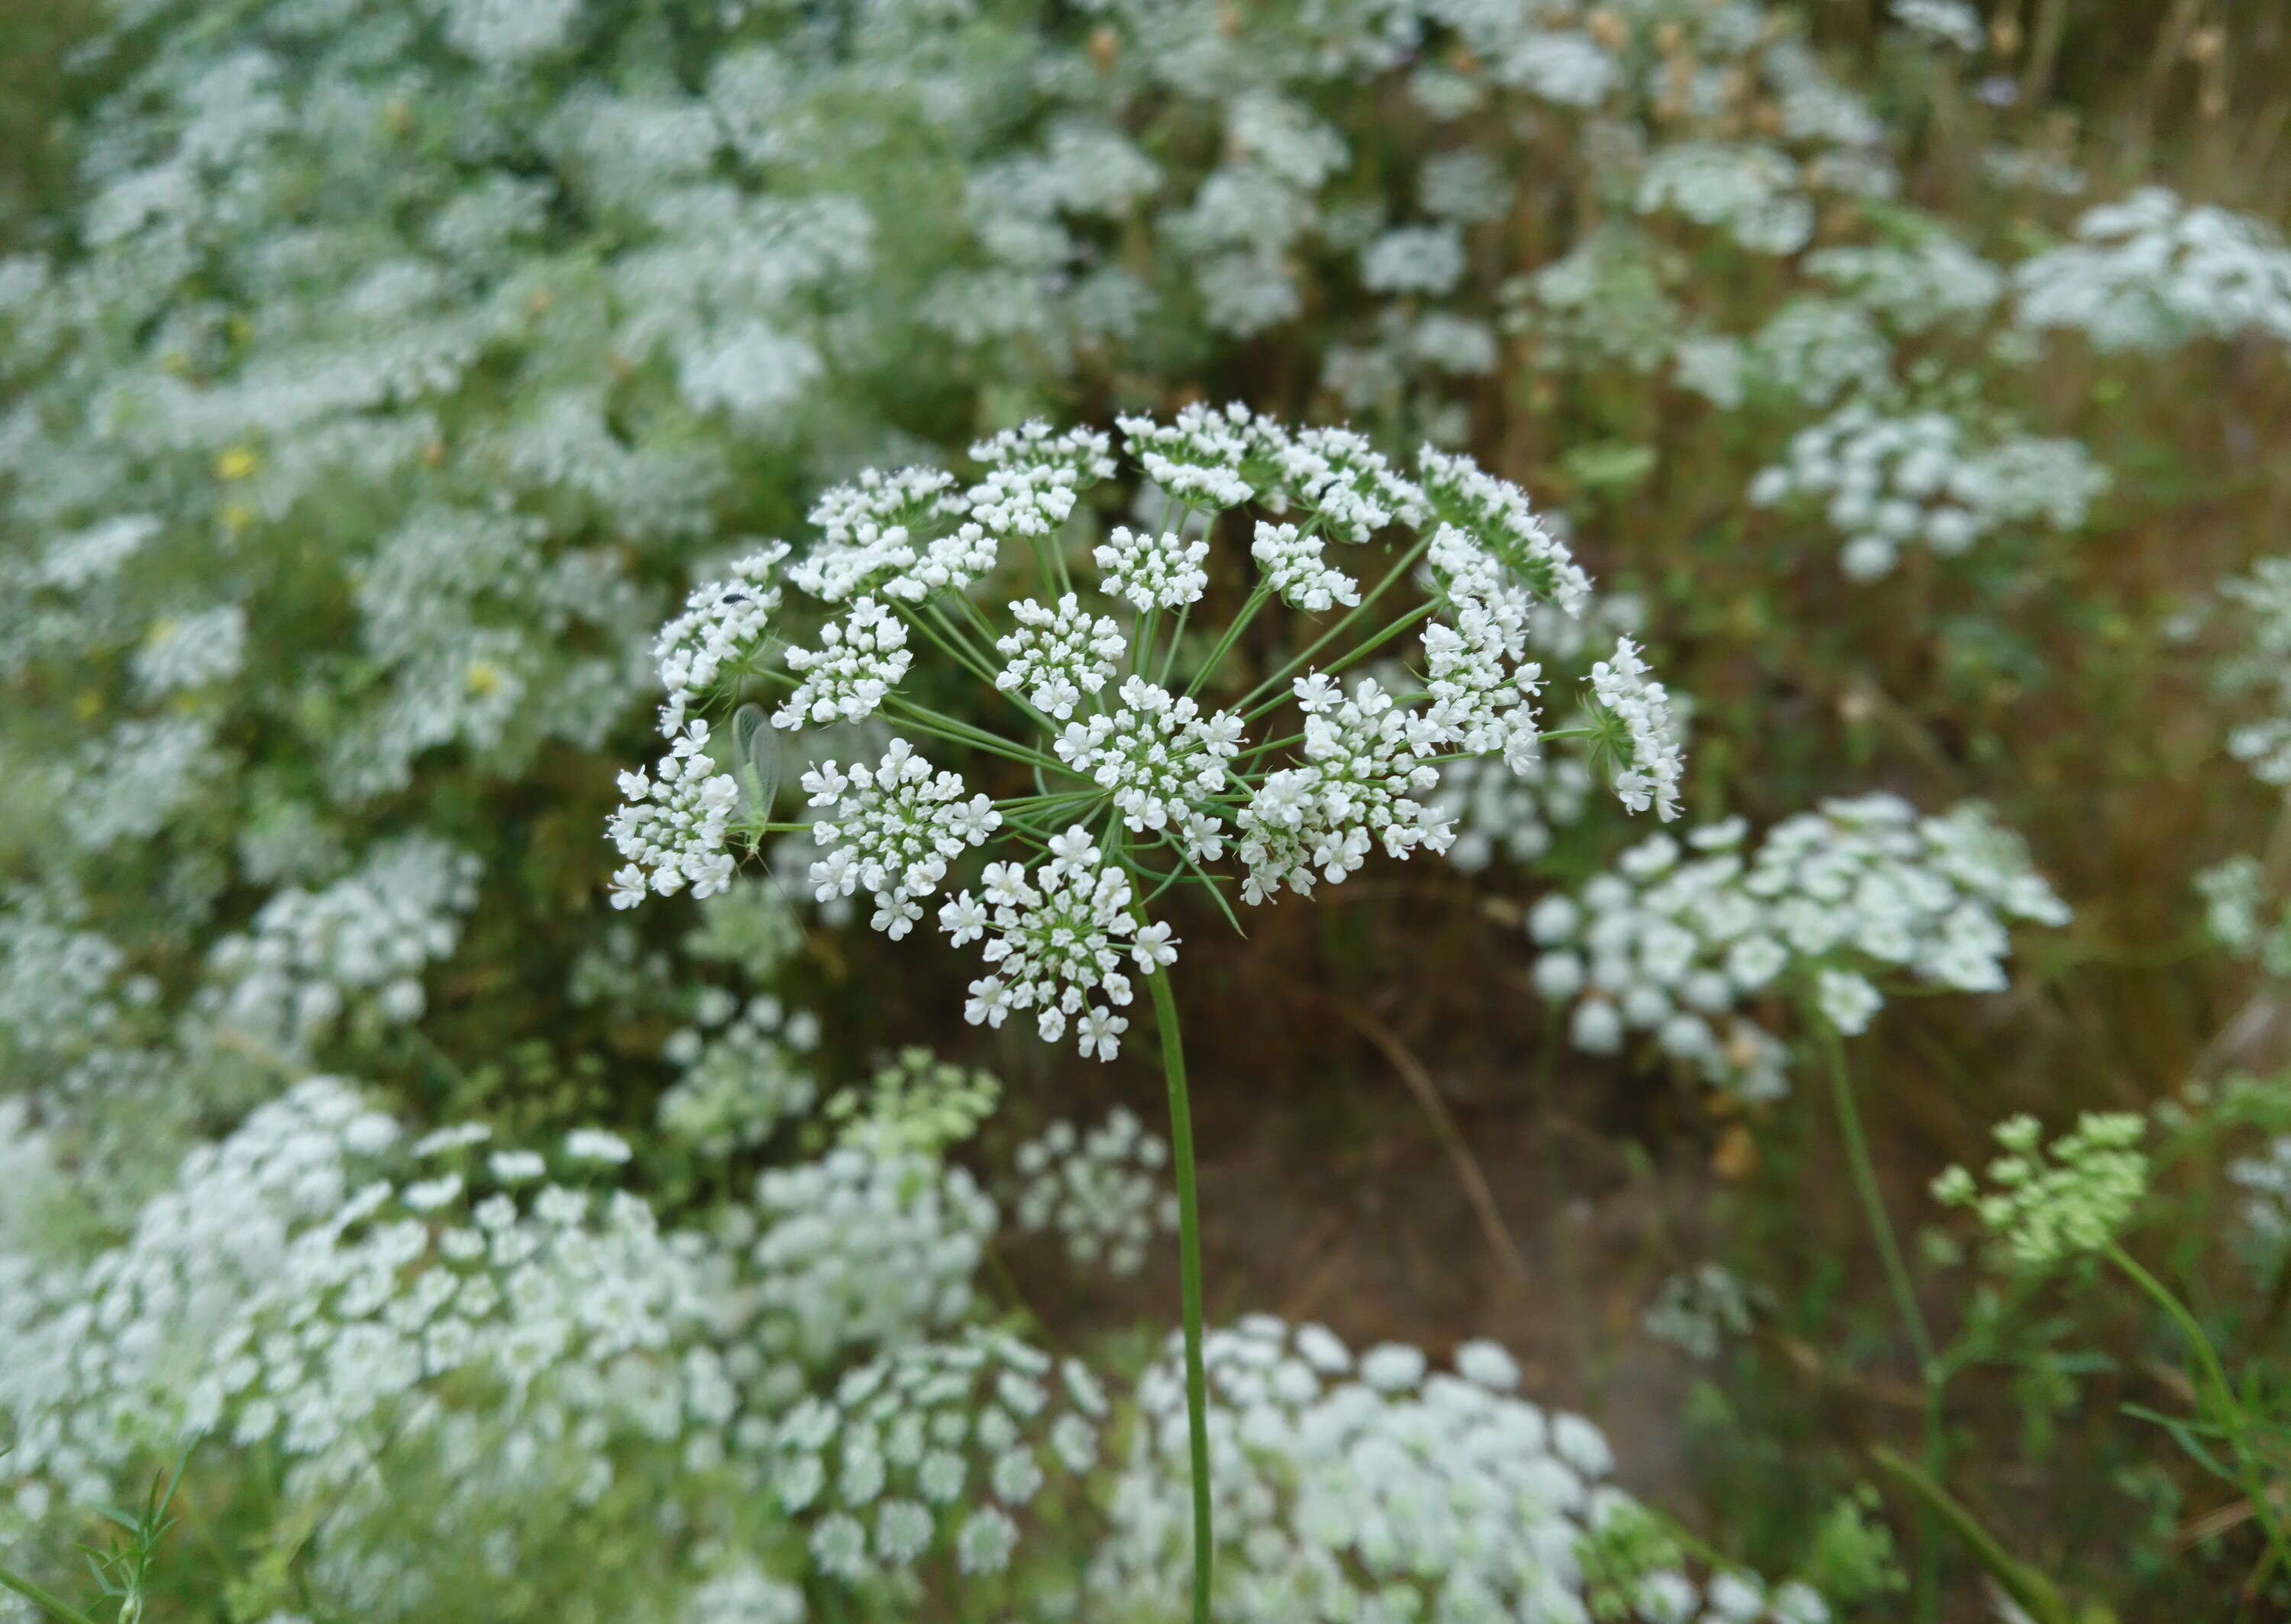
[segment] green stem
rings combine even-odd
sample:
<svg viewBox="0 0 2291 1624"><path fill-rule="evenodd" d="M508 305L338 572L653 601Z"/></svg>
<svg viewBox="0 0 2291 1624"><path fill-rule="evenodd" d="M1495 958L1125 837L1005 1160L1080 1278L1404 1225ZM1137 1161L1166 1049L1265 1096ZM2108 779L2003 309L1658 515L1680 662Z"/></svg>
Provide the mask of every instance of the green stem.
<svg viewBox="0 0 2291 1624"><path fill-rule="evenodd" d="M886 696L883 710L897 715L907 725L949 742L1003 757L1027 765L1063 773L1070 771L1065 765L1051 757L894 695Z"/></svg>
<svg viewBox="0 0 2291 1624"><path fill-rule="evenodd" d="M1166 688L1170 680L1190 615L1191 603L1187 602L1180 607L1171 632L1169 645L1157 679L1157 685Z"/></svg>
<svg viewBox="0 0 2291 1624"><path fill-rule="evenodd" d="M1367 615L1391 587L1399 582L1429 548L1428 539L1412 546L1361 601L1304 650L1258 684L1240 703L1245 708L1256 704L1267 695L1276 692L1286 679L1307 663L1320 650ZM1388 629L1384 637L1388 637L1395 629Z"/></svg>
<svg viewBox="0 0 2291 1624"><path fill-rule="evenodd" d="M2180 1299L2118 1244L2110 1242L2103 1252L2110 1261L2169 1315L2192 1348L2220 1413L2221 1425L2237 1462L2239 1483L2267 1539L2271 1555L2291 1565L2291 1549L2263 1474L2252 1460L2247 1443L2247 1426L2243 1408L2207 1335Z"/></svg>
<svg viewBox="0 0 2291 1624"><path fill-rule="evenodd" d="M1834 1025L1819 1010L1809 1007L1807 1013L1823 1052L1853 1182L1899 1313L1917 1357L1923 1398L1923 1468L1936 1482L1943 1468L1941 1368L1881 1194L1859 1113L1842 1039ZM1919 1620L1932 1620L1938 1608L1938 1552L1930 1506L1919 1502L1919 1559L1915 1608Z"/></svg>
<svg viewBox="0 0 2291 1624"><path fill-rule="evenodd" d="M21 1596L64 1624L95 1624L89 1615L64 1602L42 1588L4 1566L0 1566L0 1585Z"/></svg>
<svg viewBox="0 0 2291 1624"><path fill-rule="evenodd" d="M1441 607L1438 600L1427 600L1387 625L1370 639L1346 652L1321 669L1321 675L1333 676L1349 669L1434 613ZM1243 715L1244 722L1252 722L1289 702L1289 695L1279 694L1260 703ZM1403 703L1396 695L1395 703Z"/></svg>
<svg viewBox="0 0 2291 1624"><path fill-rule="evenodd" d="M1245 629L1273 595L1270 588L1261 583L1256 586L1186 688L1186 696L1196 695L1214 673Z"/></svg>
<svg viewBox="0 0 2291 1624"><path fill-rule="evenodd" d="M1146 977L1153 999L1170 1102L1173 1171L1178 1202L1183 1333L1194 1540L1193 1624L1209 1624L1213 1554L1205 1371L1203 1358L1203 1311L1197 1189L1188 1092L1178 1016L1166 966Z"/></svg>

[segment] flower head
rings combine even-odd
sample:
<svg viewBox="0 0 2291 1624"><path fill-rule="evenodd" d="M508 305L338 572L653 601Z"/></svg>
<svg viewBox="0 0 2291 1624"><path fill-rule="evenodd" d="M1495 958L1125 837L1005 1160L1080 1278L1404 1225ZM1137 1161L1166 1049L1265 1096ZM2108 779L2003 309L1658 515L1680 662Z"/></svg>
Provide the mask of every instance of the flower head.
<svg viewBox="0 0 2291 1624"><path fill-rule="evenodd" d="M1113 1058L1129 1030L1135 977L1163 973L1178 958L1177 934L1150 907L1174 887L1216 889L1227 910L1342 882L1379 851L1395 860L1448 850L1456 835L1439 768L1484 758L1491 769L1543 784L1544 666L1528 654L1540 616L1580 617L1591 583L1521 492L1463 458L1427 450L1412 480L1350 429L1287 427L1240 407L1192 406L1170 419L1119 420L1147 527L1115 527L1084 551L1092 487L1121 471L1112 439L1028 423L975 446L976 480L927 467L861 473L814 503L817 539L793 561L777 543L735 566L731 583L702 588L660 640L671 752L652 773L629 773L610 832L625 858L613 882L616 906L687 888L705 896L728 882L733 844L808 827L771 819L779 777L718 770L702 710L768 696L769 721L810 764L800 776L819 900L870 896L872 926L898 939L925 918L929 899L948 944L980 953L963 1012L977 1025L1026 1015L1046 1041L1072 1037L1085 1057ZM1628 638L1588 673L1589 695L1618 742L1614 787L1628 806L1676 815L1682 762L1668 696ZM1302 616L1287 665L1242 673L1235 655L1254 620L1287 612ZM879 760L853 759L848 728L891 729ZM1370 564L1357 575L1329 556L1337 545ZM1239 603L1213 623L1208 604ZM1372 652L1392 664L1352 670Z"/></svg>

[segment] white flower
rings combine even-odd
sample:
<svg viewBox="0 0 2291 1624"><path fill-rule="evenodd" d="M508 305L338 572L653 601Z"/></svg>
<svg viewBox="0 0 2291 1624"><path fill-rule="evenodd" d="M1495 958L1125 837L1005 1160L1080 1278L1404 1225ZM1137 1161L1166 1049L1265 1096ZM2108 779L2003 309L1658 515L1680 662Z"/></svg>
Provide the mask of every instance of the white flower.
<svg viewBox="0 0 2291 1624"><path fill-rule="evenodd" d="M1615 774L1615 789L1626 807L1634 811L1645 810L1651 802L1666 823L1676 818L1679 809L1677 784L1684 768L1680 744L1668 695L1662 684L1652 680L1636 647L1628 637L1620 639L1611 659L1594 664L1589 679L1599 703L1623 723L1628 745L1628 764Z"/></svg>
<svg viewBox="0 0 2291 1624"><path fill-rule="evenodd" d="M1053 610L1030 599L1012 604L1010 612L1021 629L998 639L997 647L1008 662L994 681L1005 692L1021 692L1035 709L1061 720L1070 718L1084 694L1097 695L1113 675L1128 643L1113 620L1085 612L1074 593L1066 593Z"/></svg>
<svg viewBox="0 0 2291 1624"><path fill-rule="evenodd" d="M898 940L922 917L918 899L936 892L952 859L985 841L1002 820L984 794L964 798L966 787L958 774L934 770L904 739L897 739L873 768L856 764L847 774L832 760L806 773L801 783L813 806L824 813L813 827L814 842L828 855L812 864L808 875L820 900L849 895L864 885L877 903L873 926Z"/></svg>
<svg viewBox="0 0 2291 1624"><path fill-rule="evenodd" d="M1157 969L1173 963L1177 958L1176 945L1168 921L1159 921L1137 929L1133 934L1130 956L1141 973L1150 975Z"/></svg>
<svg viewBox="0 0 2291 1624"><path fill-rule="evenodd" d="M1094 555L1106 592L1126 599L1140 611L1178 608L1201 599L1209 578L1202 567L1210 548L1207 540L1185 541L1176 533L1136 532L1118 526L1111 531L1108 543L1096 547Z"/></svg>
<svg viewBox="0 0 2291 1624"><path fill-rule="evenodd" d="M1204 717L1193 698L1178 696L1135 675L1119 689L1120 709L1069 725L1053 744L1059 759L1109 792L1131 832L1159 832L1186 824L1188 814L1214 824L1214 814L1199 810L1192 804L1219 793L1225 787L1226 765L1239 753L1242 723L1229 712Z"/></svg>
<svg viewBox="0 0 2291 1624"><path fill-rule="evenodd" d="M770 720L776 728L791 728L839 720L856 722L872 715L912 665L905 625L890 611L869 597L856 599L844 623L831 623L822 631L823 647L816 651L791 647L784 656L789 668L803 678Z"/></svg>
<svg viewBox="0 0 2291 1624"><path fill-rule="evenodd" d="M1316 535L1300 533L1295 525L1257 522L1251 553L1264 571L1265 583L1292 607L1322 613L1339 604L1352 607L1360 601L1358 586L1346 574L1325 564L1322 540Z"/></svg>
<svg viewBox="0 0 2291 1624"><path fill-rule="evenodd" d="M657 760L653 776L628 771L619 776L623 802L609 821L607 833L617 849L660 895L671 895L689 884L695 896L705 897L724 889L730 881L733 860L724 848L725 832L740 792L731 776L715 772L706 752L710 732L706 721L693 720L673 736L671 752ZM635 879L625 867L615 878L615 903L631 906Z"/></svg>
<svg viewBox="0 0 2291 1624"><path fill-rule="evenodd" d="M1110 1062L1119 1052L1121 1033L1128 1028L1128 1020L1102 1009L1093 1008L1085 1011L1077 1022L1080 1052L1084 1058L1096 1057Z"/></svg>

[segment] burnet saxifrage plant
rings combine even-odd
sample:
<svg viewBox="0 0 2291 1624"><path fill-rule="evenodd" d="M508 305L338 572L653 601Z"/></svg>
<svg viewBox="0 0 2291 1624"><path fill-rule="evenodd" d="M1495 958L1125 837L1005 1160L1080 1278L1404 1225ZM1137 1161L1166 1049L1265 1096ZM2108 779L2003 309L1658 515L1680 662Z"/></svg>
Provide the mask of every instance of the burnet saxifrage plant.
<svg viewBox="0 0 2291 1624"><path fill-rule="evenodd" d="M963 1014L973 1025L1031 1021L1041 1038L1108 1061L1120 1050L1143 982L1168 1083L1178 1200L1197 1618L1207 1618L1212 1550L1197 1206L1186 1065L1170 974L1182 945L1160 904L1179 887L1204 892L1237 930L1243 910L1342 882L1378 848L1397 860L1448 849L1454 832L1431 799L1442 763L1482 756L1531 771L1547 738L1540 667L1524 657L1529 613L1541 602L1580 615L1592 583L1515 486L1427 446L1411 480L1350 430L1288 428L1241 408L1189 406L1170 420L1121 418L1122 447L1135 476L1135 511L1096 541L1085 525L1084 495L1121 471L1107 435L1031 424L973 446L974 481L935 467L867 472L819 498L809 549L762 545L694 593L657 639L668 752L650 771L628 771L608 833L623 857L613 900L724 888L741 849L804 832L817 849L808 877L820 900L866 896L874 928L898 940L925 925L979 958ZM1627 638L1591 669L1582 724L1627 806L1676 816L1683 761L1666 694ZM873 760L838 759L838 729L872 719L892 734ZM1397 657L1404 677L1348 676L1363 661ZM791 792L781 762L809 759Z"/></svg>

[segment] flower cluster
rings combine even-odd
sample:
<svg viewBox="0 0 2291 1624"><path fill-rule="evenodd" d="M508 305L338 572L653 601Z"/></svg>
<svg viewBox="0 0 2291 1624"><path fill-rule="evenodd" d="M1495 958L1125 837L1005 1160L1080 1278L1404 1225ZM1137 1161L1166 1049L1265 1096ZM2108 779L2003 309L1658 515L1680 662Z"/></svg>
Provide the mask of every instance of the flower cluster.
<svg viewBox="0 0 2291 1624"><path fill-rule="evenodd" d="M2255 700L2264 714L2239 723L2228 734L2228 747L2263 783L2291 784L2291 558L2273 557L2258 559L2247 575L2228 577L2218 584L2218 592L2232 621L2233 643L2215 667L2214 680L2222 698L2234 703Z"/></svg>
<svg viewBox="0 0 2291 1624"><path fill-rule="evenodd" d="M744 1252L757 1279L749 1304L757 1339L769 1350L820 1368L853 1347L894 1343L961 1323L971 1306L972 1279L997 1220L993 1204L967 1172L911 1153L881 1156L846 1146L813 1162L768 1170L757 1178L752 1210L734 1213L739 1227L758 1227Z"/></svg>
<svg viewBox="0 0 2291 1624"><path fill-rule="evenodd" d="M849 896L864 885L876 903L872 926L898 940L923 916L920 900L936 892L952 860L984 842L1001 823L1001 816L983 794L963 799L966 786L959 774L938 772L904 739L895 739L875 767L857 763L847 772L831 760L806 773L801 783L812 807L824 813L812 825L813 840L828 855L811 865L809 879L820 900Z"/></svg>
<svg viewBox="0 0 2291 1624"><path fill-rule="evenodd" d="M1452 842L1452 830L1424 800L1439 783L1430 761L1438 725L1400 708L1372 678L1363 678L1347 695L1328 677L1298 678L1294 695L1306 720L1302 764L1270 774L1237 816L1237 854L1248 870L1242 894L1251 904L1264 902L1282 887L1310 896L1317 878L1336 885L1360 868L1375 840L1394 857L1405 857L1419 848L1441 853Z"/></svg>
<svg viewBox="0 0 2291 1624"><path fill-rule="evenodd" d="M277 893L257 913L247 934L223 937L212 951L207 967L214 983L201 1012L216 1025L300 1054L320 1041L355 1008L381 1025L403 1025L419 1019L425 1009L423 970L452 955L462 935L461 918L477 904L478 858L429 837L416 835L385 844L349 876L317 892L293 887Z"/></svg>
<svg viewBox="0 0 2291 1624"><path fill-rule="evenodd" d="M1186 540L1174 533L1135 532L1117 525L1093 553L1106 593L1127 601L1138 611L1180 608L1200 599L1209 581L1203 567L1210 549L1206 539Z"/></svg>
<svg viewBox="0 0 2291 1624"><path fill-rule="evenodd" d="M764 1143L782 1123L808 1113L817 1098L817 1086L806 1058L818 1044L818 1019L809 1010L790 1010L774 994L758 994L743 1004L720 989L710 988L697 998L693 1025L673 1033L663 1053L682 1073L660 1099L656 1115L661 1130L672 1140L691 1146L705 1157L719 1158Z"/></svg>
<svg viewBox="0 0 2291 1624"><path fill-rule="evenodd" d="M1177 956L1167 923L1141 924L1134 915L1131 880L1123 870L1107 864L1082 826L1076 824L1049 841L1049 860L1031 871L1016 863L989 864L983 877L981 897L962 890L941 909L939 925L957 947L984 938L983 957L993 969L970 985L965 1019L999 1028L1010 1010L1033 1011L1042 1041L1057 1041L1073 1018L1084 1057L1113 1058L1129 1022L1111 1010L1129 1004L1134 991L1121 967L1125 953L1140 975L1152 975Z"/></svg>
<svg viewBox="0 0 2291 1624"><path fill-rule="evenodd" d="M1070 718L1085 695L1101 693L1127 648L1127 641L1114 620L1084 611L1074 593L1066 593L1052 609L1028 599L1011 605L1010 613L1020 629L999 639L996 647L1008 662L994 679L997 687L1023 695L1034 708L1061 720Z"/></svg>
<svg viewBox="0 0 2291 1624"><path fill-rule="evenodd" d="M12 1056L56 1060L111 1036L123 1018L125 953L106 936L86 928L76 898L32 893L10 896L0 911L0 1042ZM147 1001L157 990L139 978L133 989Z"/></svg>
<svg viewBox="0 0 2291 1624"><path fill-rule="evenodd" d="M1627 764L1616 773L1615 785L1627 808L1644 811L1651 803L1665 823L1676 819L1679 809L1678 782L1684 769L1683 752L1670 700L1663 685L1653 679L1637 648L1627 636L1619 639L1611 658L1593 664L1589 680L1599 704L1623 727L1625 747L1621 753Z"/></svg>
<svg viewBox="0 0 2291 1624"><path fill-rule="evenodd" d="M1721 1264L1708 1261L1690 1272L1672 1275L1665 1281L1641 1321L1647 1334L1676 1346L1703 1363L1716 1358L1724 1342L1748 1331L1750 1323L1749 1303L1740 1279Z"/></svg>
<svg viewBox="0 0 2291 1624"><path fill-rule="evenodd" d="M838 1142L879 1158L918 1157L936 1158L972 1136L1000 1104L1002 1085L992 1073L937 1060L928 1049L917 1047L903 1049L893 1060L877 1068L866 1085L846 1089L829 1100L825 1115L838 1125Z"/></svg>
<svg viewBox="0 0 2291 1624"><path fill-rule="evenodd" d="M1607 1481L1613 1458L1599 1429L1577 1415L1551 1415L1516 1396L1518 1366L1493 1343L1467 1342L1456 1350L1454 1372L1435 1371L1419 1349L1391 1342L1355 1354L1326 1329L1254 1315L1207 1339L1213 1492L1221 1526L1234 1534L1218 1556L1217 1616L1243 1624L1283 1624L1300 1618L1435 1618L1488 1624L1511 1618L1586 1618L1594 1579L1584 1558L1601 1529L1640 1513L1628 1497ZM1086 1578L1088 1594L1154 1620L1182 1617L1186 1574L1184 1387L1173 1354L1139 1379L1139 1422L1111 1500L1113 1527ZM1700 1617L1827 1624L1828 1608L1802 1583L1769 1590L1746 1574L1715 1575L1707 1590L1676 1568L1635 1575L1615 1616L1670 1623Z"/></svg>
<svg viewBox="0 0 2291 1624"><path fill-rule="evenodd" d="M1119 527L1090 551L1099 578L1076 583L1064 536L1088 520L1081 495L1120 468L1105 437L1029 424L974 447L985 476L969 487L931 468L864 472L814 504L821 537L784 574L792 587L840 613L807 647L772 623L817 615L776 590L777 543L735 569L738 601L706 585L663 642L671 754L654 775L631 774L609 832L625 858L614 900L726 885L741 784L752 804L745 835L803 828L770 823L777 775L714 764L707 720L688 712L703 675L719 706L777 690L774 726L794 732L872 718L967 759L941 768L899 731L874 766L818 758L801 777L817 858L809 880L822 903L868 892L875 929L904 937L973 850L992 846L976 888L956 888L937 912L953 945L982 943L988 972L971 983L966 1018L992 1026L1026 1012L1046 1042L1074 1031L1082 1055L1111 1059L1120 1049L1136 974L1154 974L1176 958L1172 929L1146 911L1172 884L1224 889L1213 866L1236 857L1243 904L1343 881L1379 845L1392 858L1448 849L1455 833L1436 797L1441 766L1488 756L1531 785L1554 782L1541 752L1542 666L1526 656L1539 614L1577 621L1593 607L1589 578L1520 491L1462 456L1426 447L1411 481L1350 430L1288 428L1239 406L1192 406L1170 420L1123 417L1123 446L1163 520L1143 533ZM1586 679L1622 803L1676 816L1683 764L1671 700L1628 637ZM1226 662L1250 623L1275 603L1334 620L1282 669L1243 692ZM1250 540L1242 605L1222 629L1192 621L1222 562L1213 550L1220 513L1255 500L1282 519L1235 516ZM949 714L922 679L926 650L993 687ZM1343 683L1337 673L1413 628L1419 660ZM1330 538L1390 559L1373 588L1325 560ZM1034 793L973 790L974 760L1001 785L1027 768ZM1040 593L998 595L1009 567L1033 562ZM1286 710L1294 731L1252 745L1251 724ZM1419 601L1362 618L1395 590ZM753 729L732 741L736 757L757 749Z"/></svg>
<svg viewBox="0 0 2291 1624"><path fill-rule="evenodd" d="M1137 1274L1154 1237L1177 1230L1177 1202L1163 1183L1170 1150L1164 1141L1146 1130L1133 1113L1119 1107L1086 1133L1062 1120L1019 1146L1011 1160L1015 1187L1009 1202L1014 1226L1019 1232L1056 1234L1072 1262L1083 1269L1102 1268L1117 1277Z"/></svg>
<svg viewBox="0 0 2291 1624"><path fill-rule="evenodd" d="M1945 1205L1971 1207L1985 1229L2003 1242L2011 1258L2021 1266L2037 1270L2110 1245L2142 1198L2147 1189L2148 1156L2139 1148L2147 1123L2136 1113L2085 1113L2071 1130L2046 1148L2036 1119L2019 1115L1996 1126L1995 1137L2006 1154L1991 1161L1986 1171L1986 1188L1962 1167L1952 1167L1933 1181L1933 1194Z"/></svg>
<svg viewBox="0 0 2291 1624"><path fill-rule="evenodd" d="M1554 892L1531 910L1527 932L1540 949L1533 977L1545 998L1573 1007L1569 1031L1575 1046L1596 1054L1619 1051L1631 1033L1649 1033L1660 1051L1725 1089L1760 1097L1785 1088L1781 1044L1740 1010L1749 1001L1802 989L1839 1031L1861 1032L1884 1001L1872 976L1901 972L1930 985L1978 993L2003 987L2008 921L2061 925L2068 913L2014 840L1977 804L1925 817L1895 797L1837 800L1778 824L1747 855L1740 820L1696 830L1684 846L1666 834L1651 837L1572 894Z"/></svg>
<svg viewBox="0 0 2291 1624"><path fill-rule="evenodd" d="M1192 809L1224 790L1228 765L1239 752L1242 724L1237 716L1224 711L1204 718L1197 703L1133 675L1118 690L1119 708L1069 725L1053 743L1059 760L1109 792L1126 828L1136 833L1176 830L1194 861L1214 860L1221 846L1221 826L1215 817Z"/></svg>
<svg viewBox="0 0 2291 1624"><path fill-rule="evenodd" d="M2024 261L2014 271L2017 320L2031 329L2065 328L2079 332L2102 350L2160 350L2195 337L2230 338L2247 332L2291 342L2291 253L2272 231L2253 219L2212 206L2190 206L2167 189L2150 185L2119 202L2092 208L2078 221L2073 241Z"/></svg>
<svg viewBox="0 0 2291 1624"><path fill-rule="evenodd" d="M1754 506L1772 506L1789 500L1819 507L1829 525L1845 537L1839 566L1853 581L1872 581L1891 572L1904 548L1915 543L1944 558L1959 555L2004 525L2041 523L2059 531L2079 528L2110 478L2076 441L2010 435L1984 448L1957 418L1936 410L1890 417L1859 401L1792 438L1786 460L1759 472L1748 491Z"/></svg>
<svg viewBox="0 0 2291 1624"><path fill-rule="evenodd" d="M851 1370L835 1386L831 1398L808 1398L793 1406L774 1428L771 1477L782 1508L808 1525L808 1549L818 1572L849 1584L911 1570L936 1549L949 1550L958 1573L998 1574L1009 1566L1021 1534L1018 1521L1056 1473L1078 1477L1095 1465L1106 1400L1093 1374L1073 1360L1058 1361L1007 1335L976 1331L956 1340L918 1342Z"/></svg>
<svg viewBox="0 0 2291 1624"><path fill-rule="evenodd" d="M10 1258L0 1297L12 1355L0 1379L0 1407L17 1447L7 1460L19 1506L51 1493L104 1499L153 1439L214 1437L279 1450L302 1489L348 1486L389 1451L457 1435L452 1392L490 1395L486 1415L532 1466L544 1439L580 1439L587 1499L611 1484L614 1438L672 1443L723 1427L740 1403L735 1382L708 1346L709 1302L691 1250L660 1232L641 1201L546 1182L544 1158L523 1151L485 1151L483 1129L440 1132L414 1144L340 1082L318 1079L256 1111L231 1138L188 1157L174 1188L147 1206L128 1240L85 1266L39 1273Z"/></svg>
<svg viewBox="0 0 2291 1624"><path fill-rule="evenodd" d="M696 719L680 727L669 754L659 759L652 774L639 770L622 773L619 784L625 802L612 816L607 833L625 863L614 875L613 904L619 908L633 907L651 890L670 896L689 886L695 897L705 897L724 890L730 881L734 864L724 848L727 829L740 792L734 778L716 771L708 755L709 723Z"/></svg>
<svg viewBox="0 0 2291 1624"><path fill-rule="evenodd" d="M802 677L771 719L775 728L790 728L841 720L856 722L870 717L912 665L904 623L871 598L856 600L844 622L829 623L822 631L823 647L817 650L789 648L784 656L788 669Z"/></svg>

